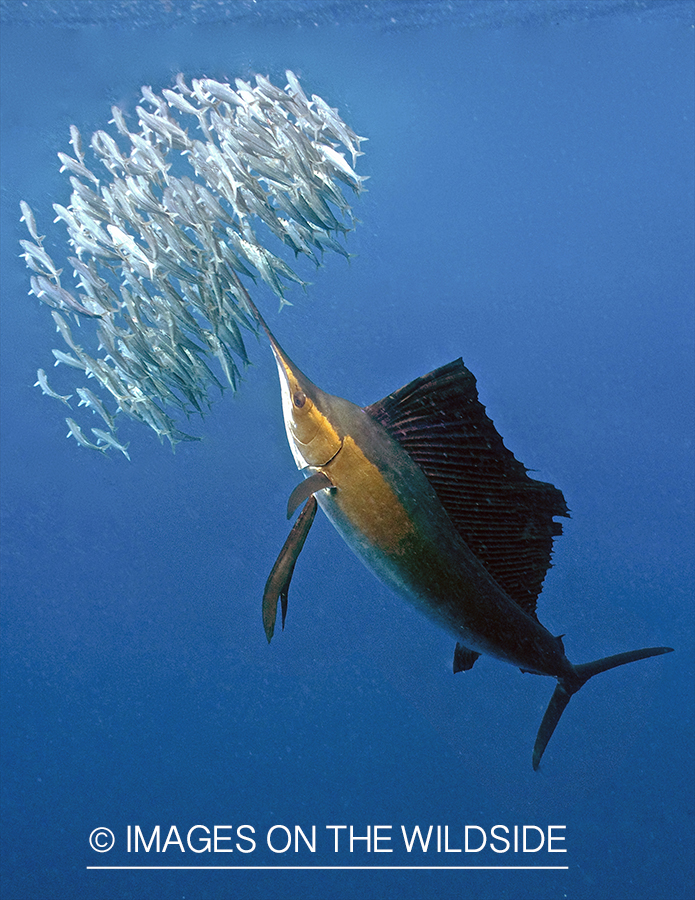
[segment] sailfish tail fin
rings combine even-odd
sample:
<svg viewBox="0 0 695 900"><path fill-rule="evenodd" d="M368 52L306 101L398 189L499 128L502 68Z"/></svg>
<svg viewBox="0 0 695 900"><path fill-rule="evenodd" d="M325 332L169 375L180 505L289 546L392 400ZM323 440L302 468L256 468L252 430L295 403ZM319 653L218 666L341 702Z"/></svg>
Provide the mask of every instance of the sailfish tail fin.
<svg viewBox="0 0 695 900"><path fill-rule="evenodd" d="M537 771L542 756L559 721L572 696L593 676L625 664L674 651L669 647L656 647L636 650L618 654L573 667L577 677L570 681L563 679L558 682L539 728L533 751L533 768Z"/></svg>

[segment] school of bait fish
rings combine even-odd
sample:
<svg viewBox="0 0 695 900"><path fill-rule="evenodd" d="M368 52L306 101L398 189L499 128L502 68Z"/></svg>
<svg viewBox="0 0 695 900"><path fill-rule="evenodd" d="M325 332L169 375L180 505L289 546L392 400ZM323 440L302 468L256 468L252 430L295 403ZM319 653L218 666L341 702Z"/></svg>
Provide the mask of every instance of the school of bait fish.
<svg viewBox="0 0 695 900"><path fill-rule="evenodd" d="M158 94L143 86L142 105L136 107L139 130L130 132L124 112L114 105L111 120L120 138L100 129L90 139L91 154L99 164L98 175L89 168L78 128L70 126L72 154L58 153L62 171L68 172L72 189L69 205L52 204L57 217L67 228L73 286L50 257L29 204L21 202L22 219L32 240L21 240L24 261L32 272L30 293L47 305L67 349L54 349L55 364L79 370L96 387L79 386L73 394L60 394L49 385L45 369L38 369L36 387L68 406L74 395L106 428L89 428L93 438L71 417L67 418L68 432L82 446L103 452L118 450L130 458L115 429L120 413L147 425L172 444L201 439L185 433L170 413L203 414L210 406L209 391L238 388L241 368L249 363L242 331L258 332L246 285L260 277L285 304L287 281L306 285L286 262L264 246L271 234L318 265L324 250L350 256L339 239L355 225L341 185L359 194L365 179L353 169L362 140L321 97L307 98L295 75L289 70L284 91L259 74L255 86L236 78L235 86L202 77L189 86L180 74L173 89ZM72 322L86 326L72 330Z"/></svg>

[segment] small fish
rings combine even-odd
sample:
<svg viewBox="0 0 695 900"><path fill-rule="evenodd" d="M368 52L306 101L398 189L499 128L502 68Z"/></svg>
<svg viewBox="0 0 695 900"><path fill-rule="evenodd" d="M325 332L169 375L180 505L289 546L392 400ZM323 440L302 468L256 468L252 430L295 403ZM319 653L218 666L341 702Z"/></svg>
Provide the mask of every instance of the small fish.
<svg viewBox="0 0 695 900"><path fill-rule="evenodd" d="M78 201L91 212L92 215L99 219L104 220L109 217L109 213L108 208L98 195L76 177L70 175L70 181L73 191L71 198L71 204L74 208Z"/></svg>
<svg viewBox="0 0 695 900"><path fill-rule="evenodd" d="M86 292L89 298L106 312L116 312L120 306L119 300L111 286L98 275L95 264L87 265L75 257L69 257L68 261L71 265L76 276L79 276L79 284Z"/></svg>
<svg viewBox="0 0 695 900"><path fill-rule="evenodd" d="M206 338L209 345L219 362L230 386L233 390L237 390L239 376L239 372L229 350L223 342L215 334L209 333Z"/></svg>
<svg viewBox="0 0 695 900"><path fill-rule="evenodd" d="M85 447L103 452L107 449L92 443L86 438L79 425L72 419L68 417L65 420L69 428L69 431L67 437L73 436L78 443L79 444Z"/></svg>
<svg viewBox="0 0 695 900"><path fill-rule="evenodd" d="M228 224L232 224L233 220L214 196L209 190L201 185L197 185L197 201L198 205L203 207L206 211L214 219L218 219L223 222Z"/></svg>
<svg viewBox="0 0 695 900"><path fill-rule="evenodd" d="M56 217L53 221L55 223L62 220L68 227L71 233L78 233L80 230L80 226L78 221L73 212L60 204L54 203L53 207Z"/></svg>
<svg viewBox="0 0 695 900"><path fill-rule="evenodd" d="M57 328L57 330L63 337L66 343L74 352L79 352L81 349L75 342L69 327L64 318L54 308L51 313Z"/></svg>
<svg viewBox="0 0 695 900"><path fill-rule="evenodd" d="M190 142L186 133L173 119L164 116L160 114L153 114L146 111L139 106L135 108L138 114L141 125L159 136L168 142L170 146L180 149L184 149L188 147Z"/></svg>
<svg viewBox="0 0 695 900"><path fill-rule="evenodd" d="M186 84L184 75L181 73L177 73L175 80L176 84L181 94L185 95L190 96L192 92L191 91Z"/></svg>
<svg viewBox="0 0 695 900"><path fill-rule="evenodd" d="M198 116L199 110L194 106L180 94L168 89L164 89L162 92L164 96L168 101L169 105L187 114Z"/></svg>
<svg viewBox="0 0 695 900"><path fill-rule="evenodd" d="M57 393L51 389L48 383L46 374L43 369L37 369L37 381L33 386L39 386L41 389L43 394L63 402L70 408L72 408L68 401L73 396L72 394L64 396Z"/></svg>
<svg viewBox="0 0 695 900"><path fill-rule="evenodd" d="M118 253L100 244L93 240L83 231L71 232L70 244L74 247L79 259L84 254L95 258L114 261L120 258Z"/></svg>
<svg viewBox="0 0 695 900"><path fill-rule="evenodd" d="M35 219L33 212L27 203L23 200L19 202L22 215L19 222L24 222L31 237L40 246L45 236L40 236L37 229Z"/></svg>
<svg viewBox="0 0 695 900"><path fill-rule="evenodd" d="M287 100L287 94L283 91L271 83L269 79L259 74L255 74L255 78L257 86L256 93L260 93L272 101L281 103Z"/></svg>
<svg viewBox="0 0 695 900"><path fill-rule="evenodd" d="M92 433L101 441L102 441L109 447L121 451L126 458L130 461L130 457L127 451L128 444L123 445L119 443L113 435L104 431L101 429L91 428ZM97 449L106 449L101 447L100 447Z"/></svg>
<svg viewBox="0 0 695 900"><path fill-rule="evenodd" d="M113 172L112 166L122 171L126 171L126 164L124 156L113 137L106 132L99 130L93 134L90 142L94 151L102 160L109 170Z"/></svg>
<svg viewBox="0 0 695 900"><path fill-rule="evenodd" d="M57 366L61 363L68 365L68 366L86 371L86 364L79 359L54 348L51 352L52 352L56 360L53 366Z"/></svg>
<svg viewBox="0 0 695 900"><path fill-rule="evenodd" d="M86 388L77 388L77 393L81 399L78 405L91 407L93 411L101 417L107 425L111 431L114 431L114 417L107 411L102 402L93 392Z"/></svg>
<svg viewBox="0 0 695 900"><path fill-rule="evenodd" d="M233 90L229 84L224 84L211 79L204 78L200 80L200 87L217 100L222 101L236 107L245 105L238 94Z"/></svg>
<svg viewBox="0 0 695 900"><path fill-rule="evenodd" d="M63 307L49 296L43 286L43 283L46 279L42 276L31 276L30 279L31 289L28 294L33 295L42 302L55 309L61 308Z"/></svg>
<svg viewBox="0 0 695 900"><path fill-rule="evenodd" d="M334 137L338 140L342 142L352 155L354 166L357 156L364 155L358 150L359 142L367 139L358 136L342 122L336 110L328 106L322 98L312 94L312 100L314 101L316 113L323 122L326 130ZM354 147L357 142L358 148Z"/></svg>
<svg viewBox="0 0 695 900"><path fill-rule="evenodd" d="M311 232L294 221L284 220L280 220L284 229L285 235L284 239L295 252L296 255L301 252L310 257L318 267L320 264L315 254L310 245L312 238Z"/></svg>
<svg viewBox="0 0 695 900"><path fill-rule="evenodd" d="M338 221L320 192L310 189L305 194L304 198L319 219L324 223L324 227L328 230L338 232L345 229L343 225Z"/></svg>
<svg viewBox="0 0 695 900"><path fill-rule="evenodd" d="M119 377L115 370L104 360L87 357L83 369L88 372L88 376L95 377L100 384L108 390L120 405L126 396L126 387Z"/></svg>
<svg viewBox="0 0 695 900"><path fill-rule="evenodd" d="M25 252L21 254L28 266L41 274L45 274L57 280L62 273L62 269L57 269L53 261L44 248L25 240L20 240L20 244Z"/></svg>
<svg viewBox="0 0 695 900"><path fill-rule="evenodd" d="M130 134L130 139L135 148L134 153L131 157L131 161L134 157L146 164L151 166L153 171L160 173L165 179L171 166L159 150L147 140L139 135L134 134Z"/></svg>
<svg viewBox="0 0 695 900"><path fill-rule="evenodd" d="M79 176L90 180L98 186L99 180L84 164L62 152L58 152L58 156L62 165L58 172L68 170Z"/></svg>
<svg viewBox="0 0 695 900"><path fill-rule="evenodd" d="M129 133L129 130L126 123L123 111L115 105L111 107L112 117L108 124L115 124L117 129L123 136L127 137Z"/></svg>
<svg viewBox="0 0 695 900"><path fill-rule="evenodd" d="M203 107L212 107L216 104L208 95L202 85L200 80L196 79L192 79L192 91L195 98Z"/></svg>
<svg viewBox="0 0 695 900"><path fill-rule="evenodd" d="M146 273L145 277L153 278L156 266L156 262L149 259L142 248L137 245L134 238L115 225L108 223L107 229L111 237L113 244L119 252L123 254L135 267L138 263L146 267Z"/></svg>
<svg viewBox="0 0 695 900"><path fill-rule="evenodd" d="M295 100L301 101L302 105L308 109L310 105L308 100L302 88L296 75L289 69L285 73L288 81L287 90Z"/></svg>
<svg viewBox="0 0 695 900"><path fill-rule="evenodd" d="M343 154L338 152L328 145L319 145L318 150L326 160L331 163L334 168L348 178L351 185L360 187L363 182L367 180L367 176L358 176L347 162Z"/></svg>
<svg viewBox="0 0 695 900"><path fill-rule="evenodd" d="M102 230L100 217L96 219L89 205L84 203L81 197L75 197L72 210L77 227L77 235L86 237L86 238L99 244L108 244L108 239ZM71 228L71 234L75 233Z"/></svg>
<svg viewBox="0 0 695 900"><path fill-rule="evenodd" d="M142 86L141 91L143 99L155 107L158 115L168 117L167 103L155 93L150 86Z"/></svg>
<svg viewBox="0 0 695 900"><path fill-rule="evenodd" d="M338 253L343 256L349 261L352 256L345 248L326 231L317 229L313 231L312 240L322 250L328 249Z"/></svg>
<svg viewBox="0 0 695 900"><path fill-rule="evenodd" d="M75 125L70 125L70 133L71 137L69 142L72 146L76 156L80 163L84 166L84 159L85 159L82 147L81 136L79 131Z"/></svg>
<svg viewBox="0 0 695 900"><path fill-rule="evenodd" d="M100 318L104 314L91 311L84 306L75 299L70 292L58 285L53 284L46 278L39 276L36 280L41 290L41 292L51 298L60 308L77 313L88 318Z"/></svg>

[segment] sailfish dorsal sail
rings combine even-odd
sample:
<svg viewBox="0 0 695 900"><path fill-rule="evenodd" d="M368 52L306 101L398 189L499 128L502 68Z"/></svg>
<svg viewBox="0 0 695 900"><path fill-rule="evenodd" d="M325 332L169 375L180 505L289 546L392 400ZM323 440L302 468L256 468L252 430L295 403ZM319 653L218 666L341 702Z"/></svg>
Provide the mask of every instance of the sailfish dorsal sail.
<svg viewBox="0 0 695 900"><path fill-rule="evenodd" d="M563 493L553 485L529 478L525 468L504 445L502 439L478 398L476 380L460 358L415 380L364 410L377 420L423 470L461 537L511 599L529 613L535 615L536 601L551 559L553 537L561 533L562 527L552 517L569 515Z"/></svg>

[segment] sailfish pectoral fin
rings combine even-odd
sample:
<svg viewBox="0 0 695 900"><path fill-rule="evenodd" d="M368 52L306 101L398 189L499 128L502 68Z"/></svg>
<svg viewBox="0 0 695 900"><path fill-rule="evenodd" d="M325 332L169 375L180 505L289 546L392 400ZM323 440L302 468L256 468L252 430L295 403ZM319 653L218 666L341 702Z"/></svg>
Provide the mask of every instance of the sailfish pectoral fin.
<svg viewBox="0 0 695 900"><path fill-rule="evenodd" d="M297 559L303 547L317 510L317 502L312 492L285 542L266 582L263 596L262 609L263 624L268 643L272 639L276 620L278 599L281 603L283 630L287 611L288 592Z"/></svg>
<svg viewBox="0 0 695 900"><path fill-rule="evenodd" d="M320 490L333 487L334 486L329 477L324 473L319 471L313 474L298 484L294 489L288 498L287 513L287 518L290 519L296 510L304 500L311 496Z"/></svg>

